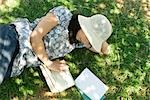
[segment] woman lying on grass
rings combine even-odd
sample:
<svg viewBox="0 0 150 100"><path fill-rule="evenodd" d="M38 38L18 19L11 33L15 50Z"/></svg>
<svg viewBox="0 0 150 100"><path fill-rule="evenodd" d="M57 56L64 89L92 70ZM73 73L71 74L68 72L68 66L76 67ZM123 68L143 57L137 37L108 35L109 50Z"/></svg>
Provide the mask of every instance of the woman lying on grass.
<svg viewBox="0 0 150 100"><path fill-rule="evenodd" d="M1 28L0 35L0 84L7 77L12 77L18 75L23 71L24 67L34 66L38 66L42 63L47 66L50 70L57 71L62 71L70 67L66 64L65 60L54 60L54 59L62 57L69 53L76 48L80 48L85 47L90 50L97 53L102 54L108 54L108 44L106 41L110 36L112 32L112 28L111 24L107 18L103 15L99 14L94 15L90 17L86 17L81 15L75 15L71 13L68 9L62 6L58 6L50 10L44 17L37 19L32 23L30 23L28 19L22 18L16 20L9 25L2 25L0 28Z"/></svg>

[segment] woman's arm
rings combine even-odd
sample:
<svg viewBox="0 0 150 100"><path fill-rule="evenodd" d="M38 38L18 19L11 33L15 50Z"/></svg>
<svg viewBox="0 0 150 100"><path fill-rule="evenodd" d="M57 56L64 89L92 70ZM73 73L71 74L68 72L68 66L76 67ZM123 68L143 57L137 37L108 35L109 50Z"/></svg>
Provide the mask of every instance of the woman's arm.
<svg viewBox="0 0 150 100"><path fill-rule="evenodd" d="M48 68L52 70L59 71L65 69L66 69L66 65L64 61L57 61L51 62L53 61L49 60L49 58L46 52L43 40L43 38L51 29L55 27L58 23L56 16L51 13L48 13L47 15L42 18L42 19L38 24L31 34L30 38L30 42L33 50L36 54L39 59L48 67L50 67Z"/></svg>

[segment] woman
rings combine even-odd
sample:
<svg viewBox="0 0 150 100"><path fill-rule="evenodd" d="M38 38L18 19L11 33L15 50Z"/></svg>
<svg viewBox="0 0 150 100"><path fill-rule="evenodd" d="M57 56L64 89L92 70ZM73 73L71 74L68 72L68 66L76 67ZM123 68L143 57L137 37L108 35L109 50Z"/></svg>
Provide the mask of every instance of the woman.
<svg viewBox="0 0 150 100"><path fill-rule="evenodd" d="M17 51L17 56L15 56L14 60L12 66L11 64L12 70L8 72L10 73L6 73L6 69L2 76L8 76L7 74L11 73L11 76L15 76L20 74L23 70L25 66L38 66L42 63L47 66L50 70L59 71L60 71L64 70L68 68L68 66L64 60L54 60L57 58L62 57L71 52L73 49L78 48L86 47L88 49L94 52L96 52L100 54L107 54L108 50L107 51L108 43L105 41L108 39L112 32L112 27L109 21L105 16L98 14L94 15L90 17L85 17L81 15L74 15L66 8L62 6L58 6L49 11L45 16L39 19L37 19L32 23L31 23L26 19L18 19L11 24L12 27L14 25L17 32L19 43L19 50L15 50L15 54Z"/></svg>

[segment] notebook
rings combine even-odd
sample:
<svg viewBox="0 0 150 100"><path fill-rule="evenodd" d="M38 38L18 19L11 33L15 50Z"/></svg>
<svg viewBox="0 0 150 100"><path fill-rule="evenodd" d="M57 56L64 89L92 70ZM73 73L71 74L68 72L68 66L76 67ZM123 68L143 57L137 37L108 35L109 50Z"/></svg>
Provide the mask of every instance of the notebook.
<svg viewBox="0 0 150 100"><path fill-rule="evenodd" d="M69 70L69 69L64 71L58 72L49 70L45 65L41 65L40 68L44 77L49 88L52 93L56 93L61 92L75 85L74 79L73 78Z"/></svg>
<svg viewBox="0 0 150 100"><path fill-rule="evenodd" d="M81 94L81 90L83 95L84 93L84 98L86 95L88 99L87 100L89 99L94 100L100 100L104 95L108 89L108 86L107 86L96 76L87 68L85 68L81 73L75 80L75 84L80 91Z"/></svg>

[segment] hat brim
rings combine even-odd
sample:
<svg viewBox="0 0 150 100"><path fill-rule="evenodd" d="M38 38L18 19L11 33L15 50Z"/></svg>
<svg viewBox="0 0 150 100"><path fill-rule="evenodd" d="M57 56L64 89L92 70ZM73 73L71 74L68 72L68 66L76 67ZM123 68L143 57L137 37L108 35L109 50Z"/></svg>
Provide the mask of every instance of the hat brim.
<svg viewBox="0 0 150 100"><path fill-rule="evenodd" d="M93 48L99 53L101 53L101 47L103 42L104 42L102 38L97 36L98 35L94 32L91 21L91 17L87 17L80 15L78 15L78 20L81 27L81 28L87 37Z"/></svg>

